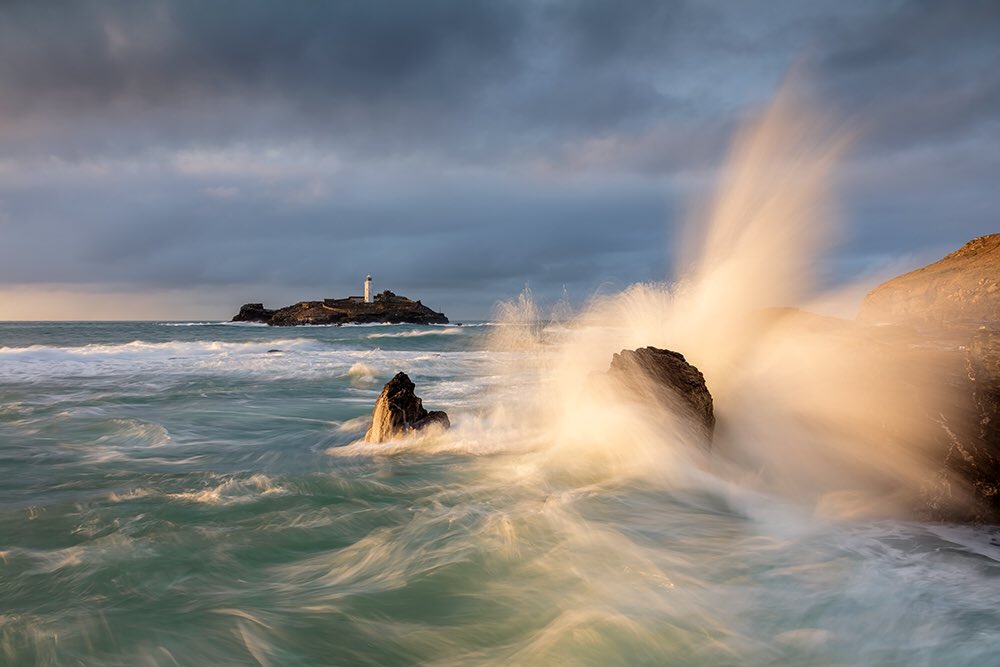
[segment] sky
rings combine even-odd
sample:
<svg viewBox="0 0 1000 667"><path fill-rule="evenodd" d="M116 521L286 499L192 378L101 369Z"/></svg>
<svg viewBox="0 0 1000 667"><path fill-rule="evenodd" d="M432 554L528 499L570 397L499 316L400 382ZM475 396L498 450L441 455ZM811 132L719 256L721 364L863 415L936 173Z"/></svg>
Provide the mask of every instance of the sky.
<svg viewBox="0 0 1000 667"><path fill-rule="evenodd" d="M674 275L677 232L693 203L710 191L733 135L750 114L761 111L793 70L812 103L858 135L838 174L837 193L844 233L820 269L828 282L887 277L938 258L973 237L1000 231L1000 6L995 0L873 2L849 0L740 2L671 0L283 2L258 0L77 2L4 0L0 5L0 319L229 319L245 301L280 307L301 300L359 294L364 274L372 273L376 287L411 296L457 319L488 318L497 300L513 297L527 284L544 305L567 295L571 301Z"/></svg>

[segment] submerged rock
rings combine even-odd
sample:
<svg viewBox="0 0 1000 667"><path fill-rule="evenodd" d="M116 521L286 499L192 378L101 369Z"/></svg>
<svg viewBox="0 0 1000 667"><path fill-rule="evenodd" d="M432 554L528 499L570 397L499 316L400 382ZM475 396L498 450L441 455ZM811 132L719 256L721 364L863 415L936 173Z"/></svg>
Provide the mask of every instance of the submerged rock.
<svg viewBox="0 0 1000 667"><path fill-rule="evenodd" d="M671 409L678 410L702 431L707 441L711 441L715 426L713 399L708 389L703 375L698 368L687 362L682 354L669 350L652 347L647 347L634 350L625 350L613 356L607 375L632 392L645 398L652 398L668 405Z"/></svg>
<svg viewBox="0 0 1000 667"><path fill-rule="evenodd" d="M415 385L404 372L399 372L386 384L376 401L372 416L372 424L365 436L365 442L382 443L414 431L420 430L435 424L445 429L450 427L450 420L444 411L428 411L423 407L421 399L414 394Z"/></svg>
<svg viewBox="0 0 1000 667"><path fill-rule="evenodd" d="M975 239L936 262L883 283L867 295L863 302L858 318L863 321L882 323L904 323L922 326L951 326L966 321L1000 321L1000 234L992 234Z"/></svg>

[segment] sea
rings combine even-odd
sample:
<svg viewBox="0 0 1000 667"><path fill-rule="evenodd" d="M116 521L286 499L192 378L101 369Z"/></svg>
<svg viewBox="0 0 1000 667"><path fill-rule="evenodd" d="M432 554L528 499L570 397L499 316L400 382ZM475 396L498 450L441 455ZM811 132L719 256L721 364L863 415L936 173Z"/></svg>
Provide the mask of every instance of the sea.
<svg viewBox="0 0 1000 667"><path fill-rule="evenodd" d="M832 517L705 466L668 430L645 429L620 435L592 406L553 430L550 418L566 392L549 363L566 331L555 325L533 329L534 345L518 344L518 324L315 326L284 328L217 322L0 322L0 665L225 666L390 665L761 665L983 667L1000 664L1000 531L995 527L925 523L899 518ZM377 445L362 442L374 402L383 384L398 371L406 371L427 408L447 410L452 429Z"/></svg>

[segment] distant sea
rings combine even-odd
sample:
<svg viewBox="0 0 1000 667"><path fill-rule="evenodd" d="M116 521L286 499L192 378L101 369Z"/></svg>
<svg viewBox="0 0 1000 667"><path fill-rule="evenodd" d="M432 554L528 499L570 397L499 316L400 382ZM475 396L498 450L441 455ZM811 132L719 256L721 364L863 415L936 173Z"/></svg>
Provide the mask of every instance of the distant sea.
<svg viewBox="0 0 1000 667"><path fill-rule="evenodd" d="M596 465L580 469L573 440L549 443L517 406L517 396L539 387L527 352L495 344L498 326L475 322L462 327L397 325L279 328L206 322L0 323L0 665L596 665L881 665L977 667L1000 664L1000 550L995 529L879 520L829 521L696 469L677 483L622 472L629 444L609 437ZM454 429L405 443L373 446L360 442L381 386L399 369L408 372L427 408L448 410Z"/></svg>

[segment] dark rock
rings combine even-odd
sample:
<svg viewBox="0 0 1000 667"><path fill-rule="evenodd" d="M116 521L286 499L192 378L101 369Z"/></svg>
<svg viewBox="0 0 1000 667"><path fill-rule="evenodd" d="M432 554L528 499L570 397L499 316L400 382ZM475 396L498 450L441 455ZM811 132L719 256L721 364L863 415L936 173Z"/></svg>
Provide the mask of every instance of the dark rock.
<svg viewBox="0 0 1000 667"><path fill-rule="evenodd" d="M450 421L446 412L442 411L429 411L426 417L415 422L410 425L411 430L420 430L436 424L440 426L444 429L450 428Z"/></svg>
<svg viewBox="0 0 1000 667"><path fill-rule="evenodd" d="M279 353L283 352L279 349L270 349L265 352L268 354L273 354Z"/></svg>
<svg viewBox="0 0 1000 667"><path fill-rule="evenodd" d="M703 374L694 366L687 362L683 355L674 351L650 347L624 351L613 356L607 375L638 397L652 399L665 404L672 410L678 410L703 432L707 442L711 441L715 425L713 399L707 388Z"/></svg>
<svg viewBox="0 0 1000 667"><path fill-rule="evenodd" d="M973 397L980 413L979 434L985 441L995 443L1000 450L1000 331L991 331L984 327L974 336L967 349L967 367L970 380L973 384Z"/></svg>
<svg viewBox="0 0 1000 667"><path fill-rule="evenodd" d="M1000 320L1000 234L993 234L975 239L937 262L887 281L870 292L864 300L858 318L863 321L882 323L907 323L925 327L953 326L958 323L971 321L978 322Z"/></svg>
<svg viewBox="0 0 1000 667"><path fill-rule="evenodd" d="M386 384L376 401L372 416L372 424L365 436L365 441L377 443L385 442L415 430L420 430L436 423L444 428L450 427L450 422L446 413L441 411L429 412L423 408L422 400L414 394L415 385L404 372L399 372Z"/></svg>
<svg viewBox="0 0 1000 667"><path fill-rule="evenodd" d="M238 314L232 318L232 322L255 322L266 323L270 321L276 311L264 308L262 303L247 303L242 306Z"/></svg>
<svg viewBox="0 0 1000 667"><path fill-rule="evenodd" d="M421 303L395 294L387 290L375 296L373 303L366 303L358 298L336 299L327 299L320 301L306 301L276 310L263 309L262 304L245 304L233 321L265 322L275 326L291 326L309 324L336 325L350 323L399 323L422 324L447 324L450 320L442 313L434 311Z"/></svg>
<svg viewBox="0 0 1000 667"><path fill-rule="evenodd" d="M975 497L996 516L1000 516L1000 331L984 328L972 340L967 349L967 367L972 397L976 410L976 431L967 448L968 456L963 458L964 471L973 488Z"/></svg>

